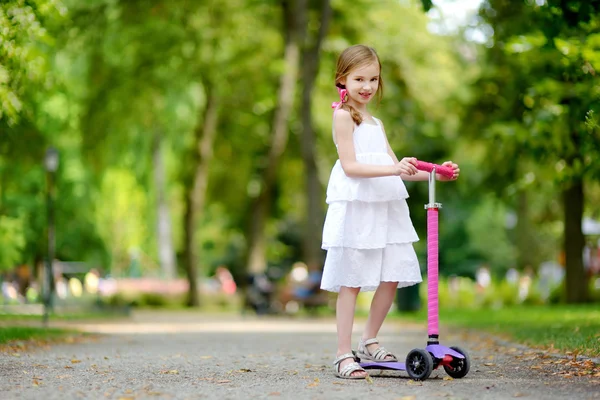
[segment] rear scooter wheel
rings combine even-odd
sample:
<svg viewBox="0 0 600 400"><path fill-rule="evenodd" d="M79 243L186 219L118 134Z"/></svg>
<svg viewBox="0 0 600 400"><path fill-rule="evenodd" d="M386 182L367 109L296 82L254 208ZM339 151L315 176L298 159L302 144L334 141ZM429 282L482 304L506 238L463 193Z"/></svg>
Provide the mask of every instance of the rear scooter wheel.
<svg viewBox="0 0 600 400"><path fill-rule="evenodd" d="M468 374L470 367L470 362L469 357L467 352L459 347L453 346L451 349L456 351L464 356L464 358L454 358L450 365L451 366L444 365L444 369L450 377L458 379L462 378Z"/></svg>
<svg viewBox="0 0 600 400"><path fill-rule="evenodd" d="M431 355L428 351L421 349L414 349L410 351L406 358L406 370L408 374L412 379L417 380L426 380L430 375L433 369L433 360Z"/></svg>

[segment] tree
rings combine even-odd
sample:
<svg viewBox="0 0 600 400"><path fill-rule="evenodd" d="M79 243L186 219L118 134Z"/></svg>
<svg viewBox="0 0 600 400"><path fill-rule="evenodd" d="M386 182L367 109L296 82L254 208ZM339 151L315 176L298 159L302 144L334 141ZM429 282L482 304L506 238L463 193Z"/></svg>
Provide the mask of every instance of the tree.
<svg viewBox="0 0 600 400"><path fill-rule="evenodd" d="M271 127L271 136L266 165L261 173L261 181L258 195L249 203L251 216L247 239L247 257L248 273L255 274L263 272L266 268L266 247L265 226L272 204L273 188L276 181L279 164L287 143L289 132L288 123L293 108L300 57L300 35L301 23L305 21L306 5L306 0L282 0L280 4L282 8L284 44L284 64L280 79L278 93L276 101L277 106L275 110Z"/></svg>
<svg viewBox="0 0 600 400"><path fill-rule="evenodd" d="M300 23L302 45L302 61L300 69L300 75L302 79L302 87L300 111L302 124L301 139L301 151L305 172L306 208L306 222L303 232L303 252L305 261L310 270L320 270L322 265L321 236L323 220L322 189L318 176L316 161L316 142L312 111L314 82L318 74L322 44L327 34L332 11L329 0L323 0L317 10L315 19L319 21L317 33L308 30L308 25L305 20ZM305 13L304 17L311 17Z"/></svg>
<svg viewBox="0 0 600 400"><path fill-rule="evenodd" d="M564 247L566 267L566 298L568 302L583 302L588 300L588 287L582 259L584 241L581 226L584 209L584 184L586 179L597 175L600 171L594 160L600 156L600 142L596 132L589 130L585 124L586 114L600 106L600 97L594 92L595 66L600 65L597 50L600 2L577 1L515 2L503 0L489 0L482 5L480 15L495 33L489 39L487 56L489 61L488 68L476 86L479 92L470 123L475 122L474 129L483 127L485 139L489 141L490 163L502 162L503 167L493 175L505 177L500 182L512 181L522 170L518 166L528 159L540 164L542 168L555 170L554 180L562 193L564 232Z"/></svg>

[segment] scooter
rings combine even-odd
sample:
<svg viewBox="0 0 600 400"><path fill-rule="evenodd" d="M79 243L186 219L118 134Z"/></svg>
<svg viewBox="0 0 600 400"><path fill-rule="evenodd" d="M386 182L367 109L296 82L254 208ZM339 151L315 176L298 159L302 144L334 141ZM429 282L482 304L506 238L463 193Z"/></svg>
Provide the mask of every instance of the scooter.
<svg viewBox="0 0 600 400"><path fill-rule="evenodd" d="M434 370L441 366L451 378L463 378L469 372L470 360L467 352L458 346L447 347L439 344L438 276L438 217L441 204L435 202L435 189L436 173L451 178L454 172L451 168L421 161L417 161L417 169L430 172L429 181L429 203L424 206L427 211L427 265L428 275L427 279L428 289L428 338L427 345L424 349L416 348L410 351L406 357L406 362L361 362L360 364L364 369L393 370L406 371L413 380L426 380Z"/></svg>

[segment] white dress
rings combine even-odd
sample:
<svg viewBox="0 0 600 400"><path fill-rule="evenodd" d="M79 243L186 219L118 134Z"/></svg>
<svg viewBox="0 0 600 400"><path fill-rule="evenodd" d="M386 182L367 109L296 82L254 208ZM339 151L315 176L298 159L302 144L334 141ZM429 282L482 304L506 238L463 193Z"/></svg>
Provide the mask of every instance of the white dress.
<svg viewBox="0 0 600 400"><path fill-rule="evenodd" d="M327 252L321 284L321 289L338 293L341 286L352 287L360 287L362 291L374 291L382 281L398 282L398 287L406 287L422 281L418 259L414 250L412 243L419 240L411 221L406 200L408 194L402 179L396 176L369 178L349 178L343 171L341 163L338 159L331 172L326 201L329 206L324 224L322 248ZM387 152L387 143L380 121L374 118L376 125L364 122L354 128L353 137L356 158L359 163L378 165L393 165L394 161Z"/></svg>

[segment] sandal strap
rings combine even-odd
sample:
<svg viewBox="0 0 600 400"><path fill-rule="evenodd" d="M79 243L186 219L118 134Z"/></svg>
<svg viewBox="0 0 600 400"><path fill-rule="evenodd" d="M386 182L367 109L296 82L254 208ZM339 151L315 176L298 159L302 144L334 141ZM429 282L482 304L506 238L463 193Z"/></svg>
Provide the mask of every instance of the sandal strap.
<svg viewBox="0 0 600 400"><path fill-rule="evenodd" d="M339 356L334 360L333 365L337 365L338 364L342 361L349 358L355 359L355 357L354 353L346 353Z"/></svg>
<svg viewBox="0 0 600 400"><path fill-rule="evenodd" d="M375 349L373 353L371 354L374 359L379 360L384 360L386 357L391 356L391 357L396 358L393 354L389 352L383 347L378 347L380 348Z"/></svg>
<svg viewBox="0 0 600 400"><path fill-rule="evenodd" d="M352 373L358 371L365 371L358 363L354 362L345 366L339 373L342 376L351 376Z"/></svg>
<svg viewBox="0 0 600 400"><path fill-rule="evenodd" d="M372 344L378 344L379 342L377 338L373 338L362 341L362 340L360 341L366 346Z"/></svg>

